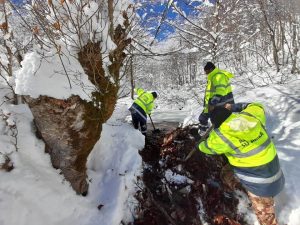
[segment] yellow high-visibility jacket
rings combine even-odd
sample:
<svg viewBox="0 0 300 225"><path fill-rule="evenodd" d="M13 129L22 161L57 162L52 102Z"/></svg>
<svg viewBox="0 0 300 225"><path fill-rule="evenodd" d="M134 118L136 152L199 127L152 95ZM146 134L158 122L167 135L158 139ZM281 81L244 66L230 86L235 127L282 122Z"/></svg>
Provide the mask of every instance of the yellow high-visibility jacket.
<svg viewBox="0 0 300 225"><path fill-rule="evenodd" d="M232 114L222 123L220 127L213 130L210 134L207 140L199 144L199 149L206 154L224 154L228 159L230 164L236 167L255 167L266 164L272 161L276 155L276 150L272 141L266 131L265 126L266 120L264 110L262 105L258 103L251 103L241 112L237 114Z"/></svg>
<svg viewBox="0 0 300 225"><path fill-rule="evenodd" d="M203 112L208 114L209 110L208 109L209 105L213 105L218 106L224 105L226 103L234 103L234 101L232 93L232 88L230 82L230 80L234 75L229 72L215 68L212 72L208 74L207 80L207 84L205 92L204 101L204 108ZM213 99L213 104L212 102Z"/></svg>
<svg viewBox="0 0 300 225"><path fill-rule="evenodd" d="M154 98L151 92L146 92L142 89L141 88L137 88L133 90L138 94L138 96L136 100L133 102L135 103L143 109L145 113L149 115L154 107Z"/></svg>

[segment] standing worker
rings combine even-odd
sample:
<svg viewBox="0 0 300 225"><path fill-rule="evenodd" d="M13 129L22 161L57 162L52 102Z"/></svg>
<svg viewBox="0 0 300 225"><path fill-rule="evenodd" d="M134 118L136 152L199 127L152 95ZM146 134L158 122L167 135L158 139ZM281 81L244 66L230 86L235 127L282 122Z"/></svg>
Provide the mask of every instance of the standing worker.
<svg viewBox="0 0 300 225"><path fill-rule="evenodd" d="M134 90L136 94L137 92L138 97L134 102L129 109L131 113L132 118L132 122L135 129L139 129L140 126L141 133L146 136L147 128L147 115L149 115L150 117L151 112L154 107L154 101L157 97L157 93L155 92L147 92L140 88L135 88Z"/></svg>
<svg viewBox="0 0 300 225"><path fill-rule="evenodd" d="M207 84L204 99L203 110L199 117L200 127L200 132L205 132L208 128L208 120L210 117L210 107L215 106L221 106L227 103L234 104L234 100L231 87L230 80L234 75L229 72L216 68L212 62L207 62L204 68L205 74L207 74Z"/></svg>
<svg viewBox="0 0 300 225"><path fill-rule="evenodd" d="M228 160L229 164L223 167L221 174L222 182L229 188L234 190L240 184L246 189L253 208L261 225L278 225L275 213L273 197L277 195L283 189L285 181L283 173L280 166L275 146L268 134L265 127L266 123L266 119L264 109L262 105L258 103L241 103L239 104L226 104L225 107L216 107L212 109L210 118L214 128L207 139L199 144L199 150L207 154L225 154Z"/></svg>

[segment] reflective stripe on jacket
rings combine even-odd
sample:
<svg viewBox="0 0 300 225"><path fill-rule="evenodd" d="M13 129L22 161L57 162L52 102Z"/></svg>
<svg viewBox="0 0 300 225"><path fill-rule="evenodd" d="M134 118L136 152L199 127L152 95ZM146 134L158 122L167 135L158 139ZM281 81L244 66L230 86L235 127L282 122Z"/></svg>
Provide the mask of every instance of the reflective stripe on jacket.
<svg viewBox="0 0 300 225"><path fill-rule="evenodd" d="M233 167L234 172L237 177L246 189L252 193L258 196L267 197L273 197L277 195L284 187L285 179L282 171L280 167L278 156L276 155L274 159L270 162L264 165L256 167L246 167L248 168L240 167Z"/></svg>
<svg viewBox="0 0 300 225"><path fill-rule="evenodd" d="M140 106L135 103L133 103L131 107L130 106L129 110L132 114L136 113L139 114L140 118L142 118L146 124L147 120L147 116L145 112Z"/></svg>
<svg viewBox="0 0 300 225"><path fill-rule="evenodd" d="M145 112L145 113L149 115L151 112L154 106L154 98L151 92L146 92L142 89L140 88L136 88L138 89L134 89L138 96L136 100L133 102L135 103L142 108Z"/></svg>
<svg viewBox="0 0 300 225"><path fill-rule="evenodd" d="M226 103L234 103L234 101L232 93L232 88L230 82L230 80L233 76L234 75L226 71L215 68L212 72L208 74L207 80L207 84L205 92L204 101L204 113L208 113L208 106L213 98L217 103L213 105L219 106L223 105Z"/></svg>
<svg viewBox="0 0 300 225"><path fill-rule="evenodd" d="M231 114L222 124L219 128L213 130L210 134L208 139L204 142L200 143L199 147L202 152L209 154L224 154L228 159L230 164L237 167L253 167L262 165L268 163L273 160L276 154L275 146L267 133L264 126L266 121L263 106L257 103L248 104L248 107L240 113L236 114Z"/></svg>
<svg viewBox="0 0 300 225"><path fill-rule="evenodd" d="M284 176L281 170L276 152L275 146L266 131L265 126L266 120L264 110L262 105L257 103L251 103L243 111L237 114L233 114L224 121L218 129L214 129L210 134L207 140L199 144L199 149L206 154L225 154L233 168L236 175L245 187L249 191L259 196L270 197L277 195L283 188L284 184Z"/></svg>

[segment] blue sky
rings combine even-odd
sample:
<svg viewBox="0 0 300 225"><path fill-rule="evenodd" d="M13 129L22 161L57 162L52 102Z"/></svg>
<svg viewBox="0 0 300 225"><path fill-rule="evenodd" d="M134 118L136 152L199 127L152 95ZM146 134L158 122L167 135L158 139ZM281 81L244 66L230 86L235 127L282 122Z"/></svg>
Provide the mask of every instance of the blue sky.
<svg viewBox="0 0 300 225"><path fill-rule="evenodd" d="M22 0L12 0L12 2L17 3L22 3L24 1Z"/></svg>
<svg viewBox="0 0 300 225"><path fill-rule="evenodd" d="M156 31L156 30L159 25L163 13L167 6L167 3L163 4L159 3L152 3L148 5L146 6L148 7L142 8L137 10L138 13L143 19L142 25L147 27L154 36ZM195 13L194 7L199 5L201 3L197 2L189 3L192 1L190 0L174 0L174 4L175 4L184 11L186 15L196 14ZM169 34L174 32L174 28L165 23L163 23L157 36L157 40L162 40L166 38ZM178 15L172 10L172 6L171 6L168 11L166 18L168 19L175 20ZM158 18L150 21L152 22L148 22L152 18ZM143 18L143 15L147 15L145 16Z"/></svg>

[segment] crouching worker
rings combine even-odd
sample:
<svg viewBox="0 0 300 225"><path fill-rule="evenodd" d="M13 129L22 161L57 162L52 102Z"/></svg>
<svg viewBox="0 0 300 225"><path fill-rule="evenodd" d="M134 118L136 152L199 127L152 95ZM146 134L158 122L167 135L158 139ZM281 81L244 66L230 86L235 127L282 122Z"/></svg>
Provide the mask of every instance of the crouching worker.
<svg viewBox="0 0 300 225"><path fill-rule="evenodd" d="M258 103L241 103L239 104L227 104L223 107L215 107L211 113L211 121L214 127L207 140L199 144L199 149L206 154L225 154L230 165L224 167L221 174L222 179L226 186L233 189L240 184L246 189L253 208L261 225L278 225L275 213L273 196L274 197L283 189L285 180L279 162L275 146L268 134L265 127L266 123L266 119L264 109L262 105Z"/></svg>
<svg viewBox="0 0 300 225"><path fill-rule="evenodd" d="M154 107L154 101L157 97L157 93L155 92L147 92L140 88L136 88L134 89L135 93L139 96L137 98L129 109L131 113L132 118L132 122L135 129L139 129L140 128L142 134L146 136L147 128L147 115L150 115L152 110Z"/></svg>

